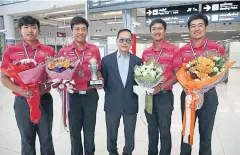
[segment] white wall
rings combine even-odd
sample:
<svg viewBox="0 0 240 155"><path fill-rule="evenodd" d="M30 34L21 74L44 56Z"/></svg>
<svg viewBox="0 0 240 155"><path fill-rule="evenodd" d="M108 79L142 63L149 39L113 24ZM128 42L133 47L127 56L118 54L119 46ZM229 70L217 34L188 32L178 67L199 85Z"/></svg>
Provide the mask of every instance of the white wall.
<svg viewBox="0 0 240 155"><path fill-rule="evenodd" d="M230 60L235 61L237 62L234 64L234 67L240 67L240 42L231 42L230 45L230 53L229 51L230 55Z"/></svg>

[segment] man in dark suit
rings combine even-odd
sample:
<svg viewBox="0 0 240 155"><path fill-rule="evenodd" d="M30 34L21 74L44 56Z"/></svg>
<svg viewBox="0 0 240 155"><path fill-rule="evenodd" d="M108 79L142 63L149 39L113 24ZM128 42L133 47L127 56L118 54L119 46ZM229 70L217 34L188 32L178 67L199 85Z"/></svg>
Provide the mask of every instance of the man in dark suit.
<svg viewBox="0 0 240 155"><path fill-rule="evenodd" d="M105 104L104 109L106 113L107 139L107 148L110 155L119 155L117 149L117 142L118 130L121 116L123 116L124 129L125 137L125 146L123 150L123 155L132 155L132 152L134 149L135 129L138 109L138 99L137 95L133 91L133 86L136 85L134 78L134 67L141 64L141 59L136 56L132 55L129 51L132 44L132 34L130 30L126 29L121 29L118 33L116 42L118 46L118 50L110 55L105 56L102 60L102 73L104 80L105 100Z"/></svg>

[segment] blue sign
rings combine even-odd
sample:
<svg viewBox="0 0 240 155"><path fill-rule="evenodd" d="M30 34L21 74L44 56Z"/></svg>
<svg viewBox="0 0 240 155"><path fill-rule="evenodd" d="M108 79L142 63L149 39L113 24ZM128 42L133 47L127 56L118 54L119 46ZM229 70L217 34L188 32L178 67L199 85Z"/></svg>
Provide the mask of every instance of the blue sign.
<svg viewBox="0 0 240 155"><path fill-rule="evenodd" d="M151 22L155 19L159 18L163 19L167 24L172 25L186 25L188 20L191 15L187 15L183 16L173 16L163 17L161 18L162 17L150 18L146 18L146 25L149 26Z"/></svg>
<svg viewBox="0 0 240 155"><path fill-rule="evenodd" d="M199 12L199 4L194 4L192 5L176 6L161 7L153 8L147 8L145 11L145 17L150 17L148 18L157 17L171 16L182 15L191 15Z"/></svg>
<svg viewBox="0 0 240 155"><path fill-rule="evenodd" d="M240 20L240 12L224 12L222 13L216 13L206 14L206 16L207 16L210 23L214 23L227 22L239 22Z"/></svg>
<svg viewBox="0 0 240 155"><path fill-rule="evenodd" d="M236 11L234 12L238 11L236 12L240 11L240 1L228 1L224 2L216 2L204 4L202 4L202 12L204 13L208 13L229 12Z"/></svg>

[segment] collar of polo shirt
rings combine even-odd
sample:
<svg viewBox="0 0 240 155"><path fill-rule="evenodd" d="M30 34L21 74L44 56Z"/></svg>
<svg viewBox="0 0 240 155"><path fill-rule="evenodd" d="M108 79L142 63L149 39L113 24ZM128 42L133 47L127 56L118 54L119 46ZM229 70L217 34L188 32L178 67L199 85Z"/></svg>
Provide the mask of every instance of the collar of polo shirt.
<svg viewBox="0 0 240 155"><path fill-rule="evenodd" d="M82 49L82 51L84 51L88 49L88 45L90 45L85 41L84 45ZM71 48L72 50L77 49L78 49L77 45L76 45L75 41L74 41L71 46Z"/></svg>
<svg viewBox="0 0 240 155"><path fill-rule="evenodd" d="M161 44L161 48L158 50L156 50L156 47L153 41L152 47L152 49L154 52L158 52L161 51L162 47L164 49L168 48L168 44L167 41L163 40Z"/></svg>
<svg viewBox="0 0 240 155"><path fill-rule="evenodd" d="M201 48L204 46L207 39L206 37L206 35L201 43L202 44L198 47L196 47L193 41L192 40L190 41L192 44L193 48Z"/></svg>
<svg viewBox="0 0 240 155"><path fill-rule="evenodd" d="M35 45L34 43L34 48L42 47L41 46L41 42L40 44L39 40L36 40ZM31 47L24 39L22 42L25 47L29 47L30 46Z"/></svg>

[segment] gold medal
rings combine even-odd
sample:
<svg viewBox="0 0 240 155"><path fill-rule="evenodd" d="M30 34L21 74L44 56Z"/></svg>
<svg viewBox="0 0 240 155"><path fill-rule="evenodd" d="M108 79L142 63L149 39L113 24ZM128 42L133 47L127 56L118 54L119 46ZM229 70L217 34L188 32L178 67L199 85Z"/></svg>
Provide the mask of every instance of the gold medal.
<svg viewBox="0 0 240 155"><path fill-rule="evenodd" d="M84 74L83 70L79 70L78 75L80 78L83 78Z"/></svg>

